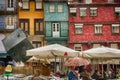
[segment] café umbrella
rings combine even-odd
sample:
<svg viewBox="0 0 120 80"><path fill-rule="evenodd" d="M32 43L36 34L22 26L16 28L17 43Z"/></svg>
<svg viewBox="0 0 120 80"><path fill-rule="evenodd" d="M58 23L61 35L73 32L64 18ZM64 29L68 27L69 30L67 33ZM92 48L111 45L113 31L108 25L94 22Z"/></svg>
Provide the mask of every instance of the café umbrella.
<svg viewBox="0 0 120 80"><path fill-rule="evenodd" d="M89 65L89 61L87 59L80 57L73 57L75 58L71 58L66 61L64 65L67 66L80 66Z"/></svg>
<svg viewBox="0 0 120 80"><path fill-rule="evenodd" d="M30 49L26 51L28 57L29 56L37 56L38 57L39 56L41 58L46 58L50 59L48 58L62 57L73 57L78 56L79 52L80 51L76 51L70 48L63 46L59 44L53 44L49 45L37 48L33 49Z"/></svg>

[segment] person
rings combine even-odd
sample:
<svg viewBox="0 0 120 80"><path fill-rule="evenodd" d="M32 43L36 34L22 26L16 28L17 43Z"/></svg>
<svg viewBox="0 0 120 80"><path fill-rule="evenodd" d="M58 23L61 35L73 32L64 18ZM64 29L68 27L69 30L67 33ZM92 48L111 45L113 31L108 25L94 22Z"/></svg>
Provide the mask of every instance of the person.
<svg viewBox="0 0 120 80"><path fill-rule="evenodd" d="M81 74L82 79L85 80L91 80L91 77L89 71L88 73L86 69L85 68Z"/></svg>
<svg viewBox="0 0 120 80"><path fill-rule="evenodd" d="M70 66L70 72L68 74L68 80L78 80L78 70L75 70L76 67L74 66Z"/></svg>
<svg viewBox="0 0 120 80"><path fill-rule="evenodd" d="M95 71L91 77L93 78L91 79L100 80L100 76L98 70L95 70Z"/></svg>

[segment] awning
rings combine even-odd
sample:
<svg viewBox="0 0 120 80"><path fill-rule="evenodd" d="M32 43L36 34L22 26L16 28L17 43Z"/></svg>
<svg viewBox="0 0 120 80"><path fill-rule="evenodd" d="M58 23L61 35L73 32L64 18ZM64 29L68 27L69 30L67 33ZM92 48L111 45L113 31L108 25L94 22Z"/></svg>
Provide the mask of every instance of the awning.
<svg viewBox="0 0 120 80"><path fill-rule="evenodd" d="M0 53L0 57L3 56L1 57L5 56L8 56L10 54L4 53Z"/></svg>

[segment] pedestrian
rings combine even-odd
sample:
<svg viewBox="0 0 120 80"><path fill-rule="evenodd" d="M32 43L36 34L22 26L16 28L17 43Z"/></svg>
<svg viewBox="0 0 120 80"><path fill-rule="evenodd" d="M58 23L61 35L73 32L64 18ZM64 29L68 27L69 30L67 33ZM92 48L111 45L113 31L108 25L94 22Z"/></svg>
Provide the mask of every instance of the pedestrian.
<svg viewBox="0 0 120 80"><path fill-rule="evenodd" d="M92 77L92 79L98 80L102 80L100 79L100 75L98 71L99 70L95 70L95 71L91 77Z"/></svg>
<svg viewBox="0 0 120 80"><path fill-rule="evenodd" d="M73 66L70 66L70 72L68 74L68 80L78 80L78 70L74 69L77 67Z"/></svg>

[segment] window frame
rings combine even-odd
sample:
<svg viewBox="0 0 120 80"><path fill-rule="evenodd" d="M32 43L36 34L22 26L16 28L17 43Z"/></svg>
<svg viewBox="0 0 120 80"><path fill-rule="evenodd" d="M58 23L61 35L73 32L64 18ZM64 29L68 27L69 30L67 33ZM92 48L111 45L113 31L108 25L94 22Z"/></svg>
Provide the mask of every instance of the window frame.
<svg viewBox="0 0 120 80"><path fill-rule="evenodd" d="M63 5L62 4L58 4L58 12L61 13L64 11Z"/></svg>
<svg viewBox="0 0 120 80"><path fill-rule="evenodd" d="M101 46L101 44L95 43L93 43L93 48L97 48Z"/></svg>
<svg viewBox="0 0 120 80"><path fill-rule="evenodd" d="M112 29L111 28L112 32L111 30L112 34L119 34L120 34L120 24L112 24ZM114 30L119 30L118 31L118 33L115 31ZM114 29L113 31L113 27Z"/></svg>
<svg viewBox="0 0 120 80"><path fill-rule="evenodd" d="M115 7L115 16L116 18L120 18L120 7Z"/></svg>
<svg viewBox="0 0 120 80"><path fill-rule="evenodd" d="M94 27L94 34L99 35L101 35L103 32L103 28L102 30L103 26L102 24L95 24ZM96 30L96 28L97 28L97 29Z"/></svg>
<svg viewBox="0 0 120 80"><path fill-rule="evenodd" d="M42 0L35 0L35 10L42 10L43 9L43 5ZM39 7L38 9L37 6L38 2L41 3L41 8Z"/></svg>
<svg viewBox="0 0 120 80"><path fill-rule="evenodd" d="M42 46L42 42L40 41L32 41L33 46L36 48L41 47ZM39 45L40 45L40 46L39 47Z"/></svg>
<svg viewBox="0 0 120 80"><path fill-rule="evenodd" d="M80 17L84 17L87 16L87 8L80 8ZM85 14L85 15L84 16L84 14Z"/></svg>
<svg viewBox="0 0 120 80"><path fill-rule="evenodd" d="M83 24L75 24L75 34L83 34ZM80 31L79 30L80 30ZM78 32L79 31L79 32Z"/></svg>
<svg viewBox="0 0 120 80"><path fill-rule="evenodd" d="M16 28L16 22L15 24L16 20L16 17L14 16L8 16L5 18L6 22L5 21L6 26L5 29L10 30L12 30Z"/></svg>
<svg viewBox="0 0 120 80"><path fill-rule="evenodd" d="M22 10L29 10L30 8L30 4L29 0L23 0L22 3ZM24 2L28 3L28 7L27 5L28 8L24 8L23 5L24 7ZM26 6L26 5L25 4L25 6Z"/></svg>
<svg viewBox="0 0 120 80"><path fill-rule="evenodd" d="M113 48L118 49L118 44L116 43L110 43L110 47Z"/></svg>
<svg viewBox="0 0 120 80"><path fill-rule="evenodd" d="M44 33L44 25L43 27L44 24L42 19L34 19L34 27L35 25L34 30L34 34L37 35L43 35ZM38 31L37 29L37 25L36 25L38 22Z"/></svg>
<svg viewBox="0 0 120 80"><path fill-rule="evenodd" d="M76 17L77 16L76 9L78 8L70 8L70 17Z"/></svg>
<svg viewBox="0 0 120 80"><path fill-rule="evenodd" d="M19 23L20 27L23 31L29 35L30 33L30 25L29 27L30 23L29 19L19 19ZM25 26L27 22L28 26L27 27ZM23 25L23 26L20 25L24 24Z"/></svg>
<svg viewBox="0 0 120 80"><path fill-rule="evenodd" d="M90 16L92 17L96 17L98 13L98 9L96 7L92 7L91 9L90 7Z"/></svg>
<svg viewBox="0 0 120 80"><path fill-rule="evenodd" d="M54 4L50 4L49 9L49 10L50 13L54 13L55 11L55 5Z"/></svg>
<svg viewBox="0 0 120 80"><path fill-rule="evenodd" d="M77 43L75 44L74 45L74 50L78 51L82 51L82 44ZM77 48L77 49L76 50L76 48Z"/></svg>

